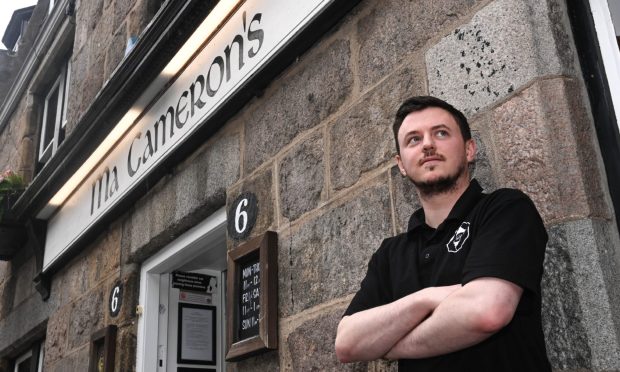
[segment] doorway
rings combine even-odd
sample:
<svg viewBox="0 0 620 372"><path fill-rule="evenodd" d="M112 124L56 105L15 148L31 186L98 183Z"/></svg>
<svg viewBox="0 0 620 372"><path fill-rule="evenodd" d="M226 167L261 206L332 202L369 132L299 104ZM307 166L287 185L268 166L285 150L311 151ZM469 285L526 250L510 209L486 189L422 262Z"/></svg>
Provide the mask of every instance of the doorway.
<svg viewBox="0 0 620 372"><path fill-rule="evenodd" d="M138 325L137 371L152 372L222 372L226 370L224 358L225 354L226 284L226 212L222 208L174 241L143 263L141 273L139 309L141 313Z"/></svg>

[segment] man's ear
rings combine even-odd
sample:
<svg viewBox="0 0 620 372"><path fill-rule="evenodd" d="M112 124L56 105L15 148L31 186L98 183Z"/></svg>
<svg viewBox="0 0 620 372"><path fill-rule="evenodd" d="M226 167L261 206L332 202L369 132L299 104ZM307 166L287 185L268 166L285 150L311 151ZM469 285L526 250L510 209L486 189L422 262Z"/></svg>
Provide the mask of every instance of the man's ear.
<svg viewBox="0 0 620 372"><path fill-rule="evenodd" d="M476 157L477 148L474 140L473 138L466 141L465 146L467 162L470 163L474 161Z"/></svg>
<svg viewBox="0 0 620 372"><path fill-rule="evenodd" d="M402 176L407 176L404 166L401 159L400 155L396 154L398 155L395 155L395 160L398 167Z"/></svg>

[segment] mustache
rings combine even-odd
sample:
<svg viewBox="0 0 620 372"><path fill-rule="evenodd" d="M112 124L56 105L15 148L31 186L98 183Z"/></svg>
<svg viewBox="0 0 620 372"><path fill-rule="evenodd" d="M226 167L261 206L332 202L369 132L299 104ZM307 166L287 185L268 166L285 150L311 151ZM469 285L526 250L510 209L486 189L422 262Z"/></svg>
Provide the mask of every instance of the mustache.
<svg viewBox="0 0 620 372"><path fill-rule="evenodd" d="M443 155L439 154L433 152L433 153L424 154L426 155L418 161L419 165L422 165L426 162L432 160L438 160L442 161L446 159L445 158Z"/></svg>

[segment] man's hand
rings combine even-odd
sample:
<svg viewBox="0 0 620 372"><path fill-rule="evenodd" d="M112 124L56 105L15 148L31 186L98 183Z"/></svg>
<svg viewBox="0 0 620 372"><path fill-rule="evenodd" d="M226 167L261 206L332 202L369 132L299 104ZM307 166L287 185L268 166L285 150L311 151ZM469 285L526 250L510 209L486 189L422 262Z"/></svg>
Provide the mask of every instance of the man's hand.
<svg viewBox="0 0 620 372"><path fill-rule="evenodd" d="M451 286L426 288L388 304L343 317L338 326L335 346L337 356L341 362L348 362L374 360L382 357L406 335L410 332L436 308L445 298L462 286L460 284Z"/></svg>
<svg viewBox="0 0 620 372"><path fill-rule="evenodd" d="M453 293L437 306L432 315L420 323L398 342L384 357L391 359L413 359L430 357L445 354L459 350L478 344L503 328L511 321L522 294L523 289L514 283L496 278L486 277L474 280Z"/></svg>

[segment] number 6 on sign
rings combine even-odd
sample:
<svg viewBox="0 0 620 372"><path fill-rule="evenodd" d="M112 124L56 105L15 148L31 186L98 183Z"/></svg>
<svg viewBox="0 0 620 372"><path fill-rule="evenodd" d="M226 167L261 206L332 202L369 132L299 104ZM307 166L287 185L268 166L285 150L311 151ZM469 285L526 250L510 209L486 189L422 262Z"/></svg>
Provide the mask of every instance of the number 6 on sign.
<svg viewBox="0 0 620 372"><path fill-rule="evenodd" d="M238 234L242 234L245 230L247 226L247 212L241 209L243 207L247 207L248 203L248 199L244 197L238 204L236 209L235 218L235 227L236 231ZM239 225L242 220L243 224L241 226Z"/></svg>
<svg viewBox="0 0 620 372"><path fill-rule="evenodd" d="M122 301L122 283L118 283L114 285L110 294L109 306L110 316L115 317L119 312L121 307Z"/></svg>
<svg viewBox="0 0 620 372"><path fill-rule="evenodd" d="M256 196L250 192L245 192L238 196L231 205L228 211L228 230L229 236L236 240L240 240L249 236L255 224L258 212L258 205Z"/></svg>

